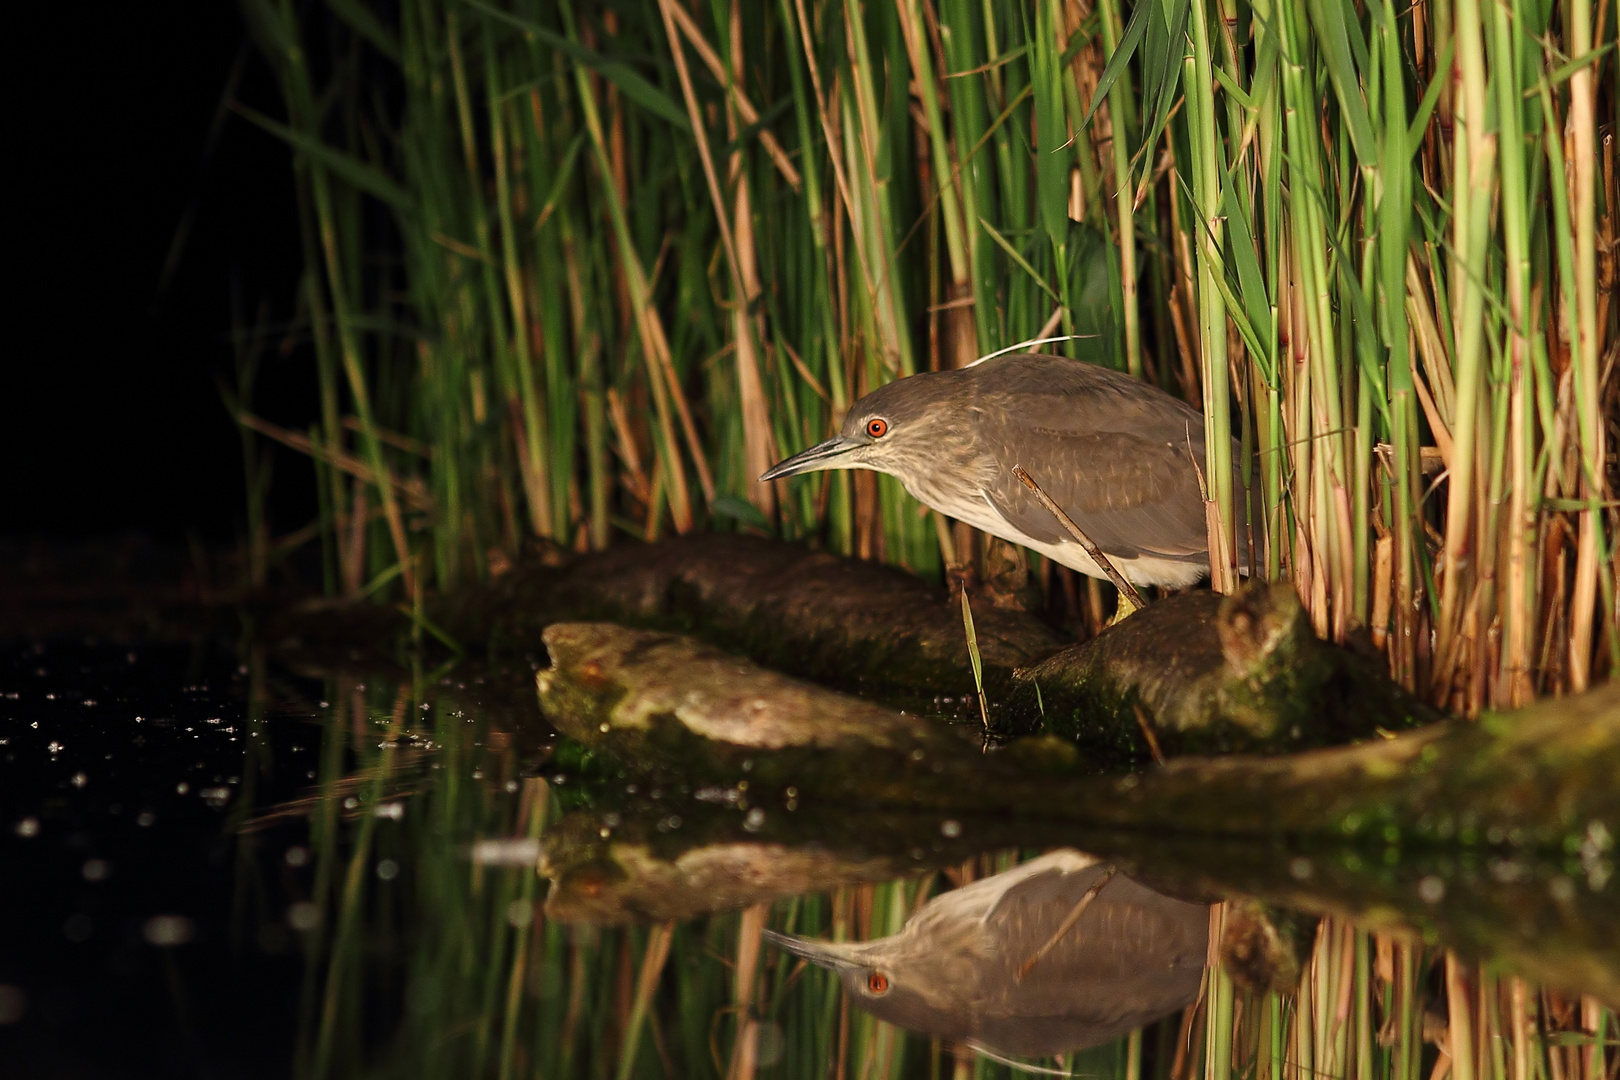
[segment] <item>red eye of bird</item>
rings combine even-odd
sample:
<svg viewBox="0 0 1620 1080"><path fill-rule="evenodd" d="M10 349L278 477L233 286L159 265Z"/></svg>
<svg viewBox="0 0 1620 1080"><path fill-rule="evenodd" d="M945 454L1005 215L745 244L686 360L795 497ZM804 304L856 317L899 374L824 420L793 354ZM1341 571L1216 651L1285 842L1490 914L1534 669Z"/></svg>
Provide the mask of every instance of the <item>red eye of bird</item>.
<svg viewBox="0 0 1620 1080"><path fill-rule="evenodd" d="M880 438L885 435L888 429L888 425L886 421L880 418L872 418L866 425L866 431L869 436L873 438Z"/></svg>
<svg viewBox="0 0 1620 1080"><path fill-rule="evenodd" d="M889 988L889 978L881 972L874 971L869 974L867 982L868 988L871 993L879 995L886 993Z"/></svg>

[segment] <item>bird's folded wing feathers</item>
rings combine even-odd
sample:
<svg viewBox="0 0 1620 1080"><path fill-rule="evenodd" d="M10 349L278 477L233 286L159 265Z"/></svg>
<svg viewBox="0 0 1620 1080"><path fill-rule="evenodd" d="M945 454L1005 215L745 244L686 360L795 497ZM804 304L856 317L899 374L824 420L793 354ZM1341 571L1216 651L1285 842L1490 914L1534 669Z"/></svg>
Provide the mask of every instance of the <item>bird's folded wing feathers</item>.
<svg viewBox="0 0 1620 1080"><path fill-rule="evenodd" d="M1040 449L1010 445L1002 448L999 460L1020 464L1103 552L1126 559L1145 555L1189 560L1203 556L1207 546L1204 510L1197 470L1188 448L1127 433L1073 433L1032 430ZM1073 541L1061 524L1015 476L1008 466L985 493L988 502L1009 524L1039 542L1055 544Z"/></svg>

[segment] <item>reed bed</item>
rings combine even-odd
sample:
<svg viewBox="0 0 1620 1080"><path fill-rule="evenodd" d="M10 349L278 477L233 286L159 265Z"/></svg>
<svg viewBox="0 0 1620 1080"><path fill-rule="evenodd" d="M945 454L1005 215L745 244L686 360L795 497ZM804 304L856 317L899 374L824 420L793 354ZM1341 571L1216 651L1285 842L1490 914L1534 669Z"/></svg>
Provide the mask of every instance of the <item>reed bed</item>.
<svg viewBox="0 0 1620 1080"><path fill-rule="evenodd" d="M918 507L890 478L857 472L765 486L754 480L769 462L826 437L855 397L892 378L958 364L1027 339L1070 336L1052 348L1155 381L1205 411L1214 587L1237 583L1232 508L1253 489L1264 506L1265 575L1291 579L1326 637L1367 629L1400 680L1462 713L1582 688L1620 667L1616 477L1620 383L1616 377L1616 6L1599 1L1033 0L1014 4L953 0L554 0L334 0L312 13L288 0L247 0L244 11L284 89L284 117L241 111L290 145L307 266L298 299L320 420L296 432L242 410L245 425L312 458L320 483L319 537L331 591L400 598L498 573L536 541L578 550L706 528L758 530L933 574L983 558L984 541ZM1106 589L1039 566L1046 588L1094 621ZM1242 437L1241 486L1230 481L1226 432Z"/></svg>

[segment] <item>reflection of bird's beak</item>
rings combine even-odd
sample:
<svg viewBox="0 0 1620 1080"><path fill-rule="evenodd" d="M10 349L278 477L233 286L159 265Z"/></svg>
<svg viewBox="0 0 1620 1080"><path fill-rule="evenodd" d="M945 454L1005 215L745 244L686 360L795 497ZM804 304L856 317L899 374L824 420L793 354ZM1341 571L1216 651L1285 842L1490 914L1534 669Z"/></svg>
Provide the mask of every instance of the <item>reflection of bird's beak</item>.
<svg viewBox="0 0 1620 1080"><path fill-rule="evenodd" d="M861 947L859 943L839 943L801 938L764 929L764 938L782 949L820 966L833 969L859 965L857 954Z"/></svg>
<svg viewBox="0 0 1620 1080"><path fill-rule="evenodd" d="M760 481L768 481L812 471L839 468L841 458L863 444L855 440L839 435L807 449L773 466L760 477Z"/></svg>

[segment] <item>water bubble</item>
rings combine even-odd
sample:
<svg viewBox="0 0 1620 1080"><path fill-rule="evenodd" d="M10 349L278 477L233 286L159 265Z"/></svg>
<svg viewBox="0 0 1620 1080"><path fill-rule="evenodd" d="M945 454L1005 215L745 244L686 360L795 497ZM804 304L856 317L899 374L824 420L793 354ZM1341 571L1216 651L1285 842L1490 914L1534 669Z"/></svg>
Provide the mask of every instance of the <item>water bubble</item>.
<svg viewBox="0 0 1620 1080"><path fill-rule="evenodd" d="M475 863L486 865L533 865L540 856L540 847L537 840L525 838L487 838L476 840L471 846L468 857Z"/></svg>
<svg viewBox="0 0 1620 1080"><path fill-rule="evenodd" d="M82 867L82 874L86 881L98 882L106 879L110 873L110 865L105 859L93 858L85 862Z"/></svg>
<svg viewBox="0 0 1620 1080"><path fill-rule="evenodd" d="M22 838L31 838L39 834L40 828L39 820L32 816L24 818L15 825L14 830L15 834Z"/></svg>
<svg viewBox="0 0 1620 1080"><path fill-rule="evenodd" d="M534 913L534 907L531 902L519 899L509 903L507 907L507 920L512 926L520 929L526 927L533 921Z"/></svg>
<svg viewBox="0 0 1620 1080"><path fill-rule="evenodd" d="M161 948L173 947L187 943L192 939L194 930L193 923L189 918L178 915L166 914L152 917L143 925L143 936L148 943Z"/></svg>
<svg viewBox="0 0 1620 1080"><path fill-rule="evenodd" d="M82 942L88 939L93 931L93 924L89 916L77 912L66 920L63 927L64 936L71 942Z"/></svg>
<svg viewBox="0 0 1620 1080"><path fill-rule="evenodd" d="M184 795L188 794L191 786L185 782L181 782L176 785L176 790L177 794Z"/></svg>
<svg viewBox="0 0 1620 1080"><path fill-rule="evenodd" d="M390 881L396 878L400 872L400 868L397 862L391 859L383 859L378 864L376 870L377 877L384 881Z"/></svg>
<svg viewBox="0 0 1620 1080"><path fill-rule="evenodd" d="M1445 882L1436 875L1427 875L1418 882L1418 893L1421 899L1428 903L1437 903L1444 897L1446 890Z"/></svg>
<svg viewBox="0 0 1620 1080"><path fill-rule="evenodd" d="M222 809L229 801L231 793L228 787L220 786L203 789L198 793L212 809Z"/></svg>
<svg viewBox="0 0 1620 1080"><path fill-rule="evenodd" d="M756 807L748 810L742 827L747 831L752 832L760 830L765 825L766 815L763 809Z"/></svg>
<svg viewBox="0 0 1620 1080"><path fill-rule="evenodd" d="M0 1027L18 1022L26 1012L27 1004L26 994L18 987L7 984L0 984Z"/></svg>
<svg viewBox="0 0 1620 1080"><path fill-rule="evenodd" d="M321 923L322 913L319 907L313 903L304 901L293 904L288 910L287 919L288 924L292 929L302 932L306 932L314 929Z"/></svg>
<svg viewBox="0 0 1620 1080"><path fill-rule="evenodd" d="M959 822L955 820L947 819L940 824L940 832L944 837L953 839L961 836L962 828Z"/></svg>
<svg viewBox="0 0 1620 1080"><path fill-rule="evenodd" d="M136 824L141 827L150 827L155 821L155 815L149 811L143 811L136 817Z"/></svg>
<svg viewBox="0 0 1620 1080"><path fill-rule="evenodd" d="M404 806L402 802L395 801L378 805L374 811L376 817L398 821L404 818Z"/></svg>
<svg viewBox="0 0 1620 1080"><path fill-rule="evenodd" d="M292 846L285 852L284 859L287 865L294 867L301 867L307 864L309 857L309 850L302 846Z"/></svg>

